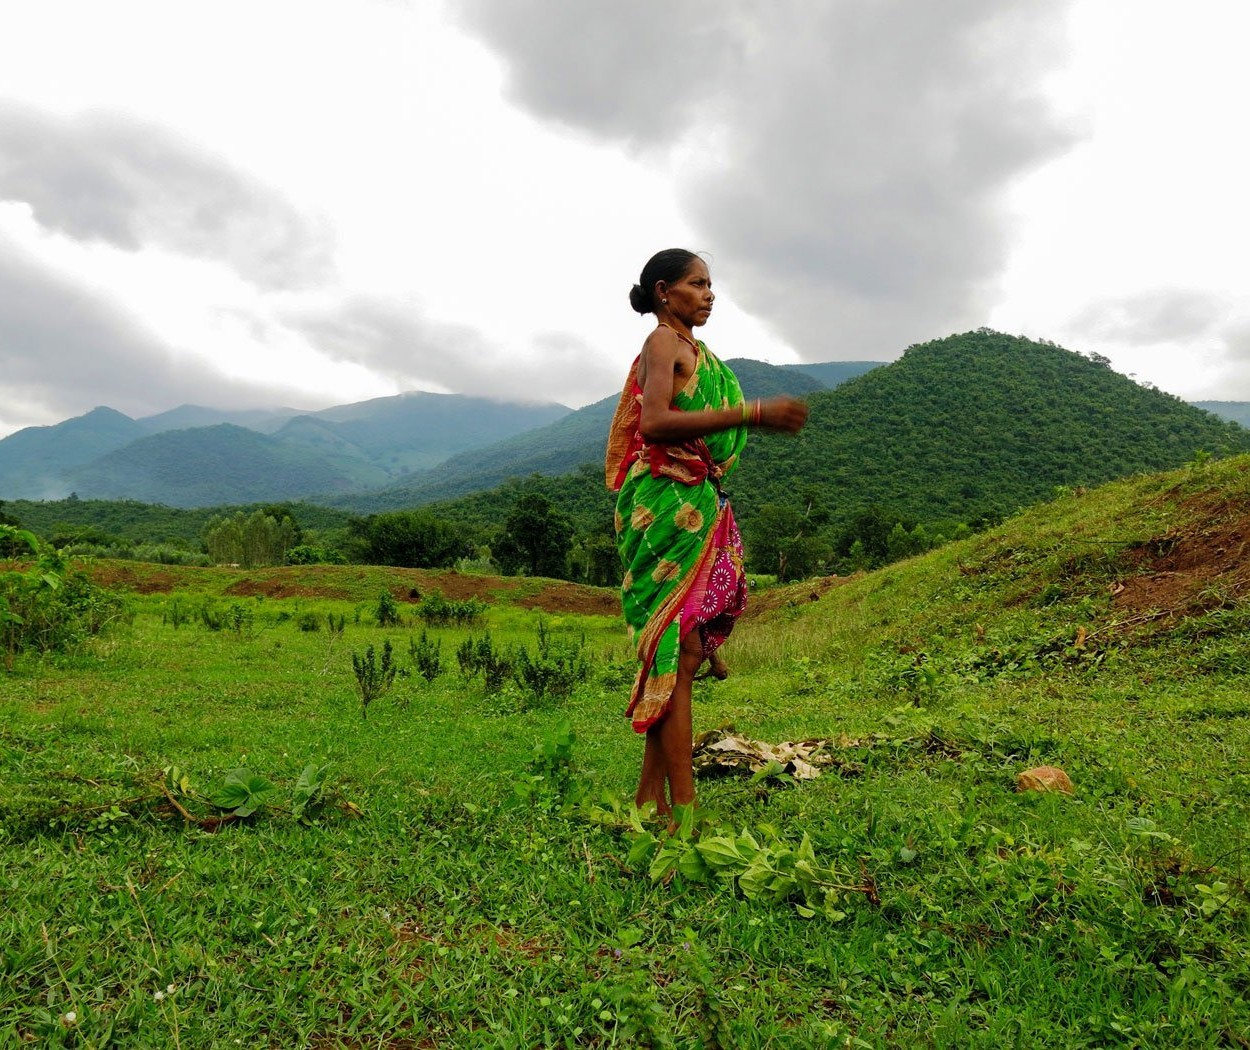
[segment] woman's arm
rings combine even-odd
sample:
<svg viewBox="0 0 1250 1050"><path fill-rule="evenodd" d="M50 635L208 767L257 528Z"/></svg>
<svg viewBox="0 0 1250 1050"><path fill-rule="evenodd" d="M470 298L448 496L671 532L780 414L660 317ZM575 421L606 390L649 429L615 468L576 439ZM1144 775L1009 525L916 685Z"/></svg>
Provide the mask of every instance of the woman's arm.
<svg viewBox="0 0 1250 1050"><path fill-rule="evenodd" d="M644 344L639 371L642 378L643 393L640 423L642 438L648 443L673 444L740 426L750 425L767 429L795 433L803 426L808 414L807 404L796 398L784 396L748 403L745 421L742 407L685 411L672 408L671 403L679 380L678 367L683 355L684 345L674 332L657 329Z"/></svg>

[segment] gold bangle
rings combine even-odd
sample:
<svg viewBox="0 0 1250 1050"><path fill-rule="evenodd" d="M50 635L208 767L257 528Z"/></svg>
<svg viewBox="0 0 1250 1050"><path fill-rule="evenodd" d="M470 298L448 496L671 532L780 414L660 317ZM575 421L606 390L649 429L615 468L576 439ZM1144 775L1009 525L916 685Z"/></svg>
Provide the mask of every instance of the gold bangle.
<svg viewBox="0 0 1250 1050"><path fill-rule="evenodd" d="M741 421L743 425L747 424L749 417L749 407L748 402L744 400L740 407L741 409Z"/></svg>

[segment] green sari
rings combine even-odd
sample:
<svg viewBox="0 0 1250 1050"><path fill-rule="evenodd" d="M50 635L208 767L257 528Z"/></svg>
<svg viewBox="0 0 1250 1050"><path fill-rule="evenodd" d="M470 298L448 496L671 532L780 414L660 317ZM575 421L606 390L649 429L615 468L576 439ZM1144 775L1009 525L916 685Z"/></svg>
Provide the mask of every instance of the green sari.
<svg viewBox="0 0 1250 1050"><path fill-rule="evenodd" d="M645 445L640 433L642 391L637 379L639 359L634 360L610 429L605 468L606 485L618 493L615 521L618 548L625 570L622 586L622 609L641 664L626 713L640 733L664 718L676 680L682 638L698 629L705 659L724 641L745 604L746 591L740 537L727 499L721 493L720 482L733 471L747 438L746 427L735 427L676 445ZM735 374L699 342L695 370L671 406L676 411L740 407L743 396Z"/></svg>

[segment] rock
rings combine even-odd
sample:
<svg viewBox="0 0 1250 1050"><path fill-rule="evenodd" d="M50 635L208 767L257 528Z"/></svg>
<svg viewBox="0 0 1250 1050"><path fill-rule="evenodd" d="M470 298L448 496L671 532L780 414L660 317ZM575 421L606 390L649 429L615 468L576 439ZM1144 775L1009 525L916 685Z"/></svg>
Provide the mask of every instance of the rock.
<svg viewBox="0 0 1250 1050"><path fill-rule="evenodd" d="M1060 768L1051 766L1040 766L1022 772L1017 775L1017 791L1056 791L1071 795L1074 791L1073 784L1065 771Z"/></svg>

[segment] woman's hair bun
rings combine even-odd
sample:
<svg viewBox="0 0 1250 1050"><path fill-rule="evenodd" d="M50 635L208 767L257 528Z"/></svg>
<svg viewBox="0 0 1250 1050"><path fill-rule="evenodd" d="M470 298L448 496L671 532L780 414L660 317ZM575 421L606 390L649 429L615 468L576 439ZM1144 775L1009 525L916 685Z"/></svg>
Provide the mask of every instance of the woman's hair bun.
<svg viewBox="0 0 1250 1050"><path fill-rule="evenodd" d="M654 291L658 282L670 284L680 280L699 257L694 253L684 249L666 249L653 256L643 268L639 283L633 286L630 293L630 303L634 310L641 314L657 312Z"/></svg>
<svg viewBox="0 0 1250 1050"><path fill-rule="evenodd" d="M629 295L629 299L631 307L640 314L645 314L651 312L653 308L650 301L651 297L638 283L632 286Z"/></svg>

